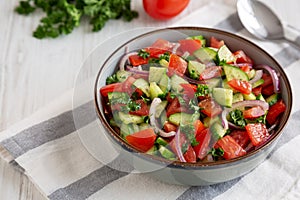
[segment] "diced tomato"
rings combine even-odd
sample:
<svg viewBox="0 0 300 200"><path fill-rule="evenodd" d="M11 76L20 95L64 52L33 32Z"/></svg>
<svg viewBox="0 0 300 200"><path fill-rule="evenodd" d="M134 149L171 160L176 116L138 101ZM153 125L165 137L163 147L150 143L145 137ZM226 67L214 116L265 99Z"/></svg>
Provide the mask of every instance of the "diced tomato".
<svg viewBox="0 0 300 200"><path fill-rule="evenodd" d="M195 131L195 135L197 138L197 135L201 133L205 128L204 124L198 119L199 120L195 120L194 125Z"/></svg>
<svg viewBox="0 0 300 200"><path fill-rule="evenodd" d="M143 95L143 91L141 89L137 88L135 90L136 95L139 97Z"/></svg>
<svg viewBox="0 0 300 200"><path fill-rule="evenodd" d="M161 55L165 53L166 52L168 51L166 49L162 49L153 47L147 47L149 48L145 48L145 51L149 53L150 56L148 57L153 58L159 58L160 56Z"/></svg>
<svg viewBox="0 0 300 200"><path fill-rule="evenodd" d="M244 94L250 94L252 90L252 85L247 81L237 79L233 79L227 82L229 86L238 91Z"/></svg>
<svg viewBox="0 0 300 200"><path fill-rule="evenodd" d="M264 95L269 96L273 94L274 92L274 86L273 85L269 85L267 86L262 88L261 94L262 93Z"/></svg>
<svg viewBox="0 0 300 200"><path fill-rule="evenodd" d="M264 83L260 86L265 87L273 83L272 78L269 74L263 73L262 78L264 81Z"/></svg>
<svg viewBox="0 0 300 200"><path fill-rule="evenodd" d="M225 44L223 40L220 40L212 36L210 39L210 46L214 48L218 48L218 49Z"/></svg>
<svg viewBox="0 0 300 200"><path fill-rule="evenodd" d="M199 79L201 80L205 80L217 77L220 77L222 74L222 68L219 66L211 66L213 67L209 67L204 70L200 75Z"/></svg>
<svg viewBox="0 0 300 200"><path fill-rule="evenodd" d="M168 117L173 114L176 113L183 112L187 112L188 109L185 106L181 105L178 99L179 98L174 98L171 103L167 106L167 110L166 111L167 117Z"/></svg>
<svg viewBox="0 0 300 200"><path fill-rule="evenodd" d="M218 140L215 146L215 148L219 148L223 149L224 153L223 157L227 160L230 159L236 158L242 156L246 154L246 152L233 138L229 135L227 135L222 138Z"/></svg>
<svg viewBox="0 0 300 200"><path fill-rule="evenodd" d="M141 65L146 64L148 63L148 59L147 58L145 59L138 55L131 55L130 57L129 55L129 59L130 63L134 66L138 66Z"/></svg>
<svg viewBox="0 0 300 200"><path fill-rule="evenodd" d="M129 113L134 115L143 116L148 116L149 114L149 108L147 104L145 103L143 99L140 99L135 101L136 103L141 105L141 108L138 110L134 111L130 111Z"/></svg>
<svg viewBox="0 0 300 200"><path fill-rule="evenodd" d="M249 65L243 65L239 67L240 69L247 73L249 73L251 68L250 67Z"/></svg>
<svg viewBox="0 0 300 200"><path fill-rule="evenodd" d="M247 147L247 146L250 141L250 139L246 130L233 130L230 134L231 137L243 148Z"/></svg>
<svg viewBox="0 0 300 200"><path fill-rule="evenodd" d="M208 116L209 117L213 117L219 115L222 111L222 107L212 99L210 98L206 99L205 99L199 102L198 106L201 108L202 108L201 111L202 112Z"/></svg>
<svg viewBox="0 0 300 200"><path fill-rule="evenodd" d="M240 50L237 51L232 54L236 57L236 62L239 63L246 63L253 64L253 63L252 59L245 54L244 51Z"/></svg>
<svg viewBox="0 0 300 200"><path fill-rule="evenodd" d="M166 40L162 39L158 39L150 46L157 49L166 50L171 50L173 48L173 44L170 42Z"/></svg>
<svg viewBox="0 0 300 200"><path fill-rule="evenodd" d="M177 74L183 75L185 73L187 66L187 62L177 55L175 54L171 54L170 56L168 68L172 71L173 70L177 72L179 73Z"/></svg>
<svg viewBox="0 0 300 200"><path fill-rule="evenodd" d="M255 123L251 124L247 124L245 127L251 141L254 146L257 146L261 144L267 140L269 136L269 134L267 129L265 125L266 124L260 123Z"/></svg>
<svg viewBox="0 0 300 200"><path fill-rule="evenodd" d="M103 97L107 97L108 95L108 93L113 92L123 92L123 87L122 83L114 83L112 84L106 85L101 88L100 91L100 92Z"/></svg>
<svg viewBox="0 0 300 200"><path fill-rule="evenodd" d="M125 137L127 142L141 151L144 152L148 151L153 146L156 139L156 135L153 129L152 128L148 128L132 134L128 135Z"/></svg>
<svg viewBox="0 0 300 200"><path fill-rule="evenodd" d="M251 119L259 117L265 114L265 112L260 106L257 106L253 107L243 111L243 115L245 119Z"/></svg>
<svg viewBox="0 0 300 200"><path fill-rule="evenodd" d="M176 131L177 130L177 126L167 121L167 122L164 123L163 129L167 132Z"/></svg>
<svg viewBox="0 0 300 200"><path fill-rule="evenodd" d="M252 89L252 92L255 96L259 96L257 95L261 94L262 88L262 86L257 86L259 87L256 87Z"/></svg>
<svg viewBox="0 0 300 200"><path fill-rule="evenodd" d="M186 96L190 99L194 98L194 95L197 90L197 86L192 84L185 83L181 83L180 85L183 89L183 94L188 95Z"/></svg>
<svg viewBox="0 0 300 200"><path fill-rule="evenodd" d="M270 107L268 113L266 117L267 122L271 125L275 123L279 115L285 111L286 110L286 106L283 100L281 99Z"/></svg>
<svg viewBox="0 0 300 200"><path fill-rule="evenodd" d="M183 52L190 52L188 53L193 54L193 52L200 48L201 48L201 41L199 44L199 40L197 41L196 41L192 39L186 39L182 40L179 40L179 45L180 43L179 49Z"/></svg>
<svg viewBox="0 0 300 200"><path fill-rule="evenodd" d="M207 128L203 130L197 135L196 139L198 143L199 144L193 147L197 157L201 159L205 158L209 150L209 144L211 139L211 135L208 128Z"/></svg>
<svg viewBox="0 0 300 200"><path fill-rule="evenodd" d="M187 150L183 155L186 161L187 162L191 163L195 163L196 161L196 154L192 146L190 144Z"/></svg>

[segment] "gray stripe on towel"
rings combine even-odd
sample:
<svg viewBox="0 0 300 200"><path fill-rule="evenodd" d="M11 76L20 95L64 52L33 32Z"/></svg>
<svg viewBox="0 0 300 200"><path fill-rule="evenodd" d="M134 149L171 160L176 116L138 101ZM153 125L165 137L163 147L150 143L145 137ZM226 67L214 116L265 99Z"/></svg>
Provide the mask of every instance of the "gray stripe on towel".
<svg viewBox="0 0 300 200"><path fill-rule="evenodd" d="M229 31L235 33L240 31L244 28L240 20L239 21L238 13L236 12L232 14L223 21L219 22L216 26L215 24L215 28L221 29L227 31Z"/></svg>
<svg viewBox="0 0 300 200"><path fill-rule="evenodd" d="M111 168L107 166L104 166L91 173L85 177L63 188L57 190L48 196L50 200L82 200L87 198L93 194L100 190L107 185L116 180L129 174L126 172L122 172ZM121 157L117 157L113 162L108 165L111 166L118 165L116 166L121 167L126 171L131 171L134 169L126 163Z"/></svg>
<svg viewBox="0 0 300 200"><path fill-rule="evenodd" d="M35 125L27 129L22 131L14 136L3 141L0 144L9 151L14 158L16 158L29 151L30 150L50 141L63 137L75 131L76 129L73 118L73 111L68 111L59 115L48 120ZM96 115L92 113L94 113L94 105L92 101L91 101L75 109L75 112L81 112L83 116L85 116L82 120L80 124L81 127L88 124L94 120L95 120Z"/></svg>

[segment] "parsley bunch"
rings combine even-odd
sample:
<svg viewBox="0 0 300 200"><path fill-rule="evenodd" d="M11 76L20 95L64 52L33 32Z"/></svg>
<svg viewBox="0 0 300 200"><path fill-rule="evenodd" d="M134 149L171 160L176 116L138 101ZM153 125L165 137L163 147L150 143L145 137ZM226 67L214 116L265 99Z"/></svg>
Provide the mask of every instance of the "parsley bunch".
<svg viewBox="0 0 300 200"><path fill-rule="evenodd" d="M15 10L20 14L27 15L33 12L38 8L45 12L46 16L41 19L40 23L36 29L33 33L33 36L40 39L45 38L55 38L63 34L68 34L72 32L74 28L80 25L80 21L82 17L86 16L90 19L90 23L93 31L98 31L102 29L107 21L111 19L118 19L122 18L126 21L130 21L138 16L138 12L131 10L130 5L131 0L21 0Z"/></svg>

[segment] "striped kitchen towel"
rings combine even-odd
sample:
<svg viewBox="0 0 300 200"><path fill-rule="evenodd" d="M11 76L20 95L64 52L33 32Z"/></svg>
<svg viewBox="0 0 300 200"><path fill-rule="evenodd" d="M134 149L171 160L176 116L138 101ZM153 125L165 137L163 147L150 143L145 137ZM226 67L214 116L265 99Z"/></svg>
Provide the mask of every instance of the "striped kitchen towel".
<svg viewBox="0 0 300 200"><path fill-rule="evenodd" d="M95 159L87 150L81 142L78 131L84 132L97 124L92 99L85 101L80 105L76 105L75 112L77 111L84 115L84 122L78 124L74 122L72 103L73 90L68 92L43 109L23 121L0 133L1 156L19 167L36 185L46 197L53 200L110 199L141 199L145 200L156 199L226 199L244 199L300 199L300 156L298 148L300 144L300 139L298 135L300 128L300 90L296 88L300 83L300 51L286 44L265 42L256 40L245 31L238 18L235 8L211 3L173 25L185 25L213 27L235 33L253 41L274 56L284 68L294 89L294 105L290 121L274 151L265 161L251 172L244 176L231 181L210 186L203 186L195 187L172 185L160 182L144 174L129 173L131 170L129 166L126 172L113 169ZM117 157L113 162L123 163Z"/></svg>

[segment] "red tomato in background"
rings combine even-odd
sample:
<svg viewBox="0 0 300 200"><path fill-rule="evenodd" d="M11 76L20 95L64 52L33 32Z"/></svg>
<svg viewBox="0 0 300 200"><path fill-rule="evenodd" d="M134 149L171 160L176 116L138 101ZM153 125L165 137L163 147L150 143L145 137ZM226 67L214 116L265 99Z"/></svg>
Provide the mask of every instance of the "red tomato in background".
<svg viewBox="0 0 300 200"><path fill-rule="evenodd" d="M177 15L184 10L187 6L189 2L189 0L143 0L143 5L144 9L148 15L155 19L162 20L166 20L171 18Z"/></svg>

